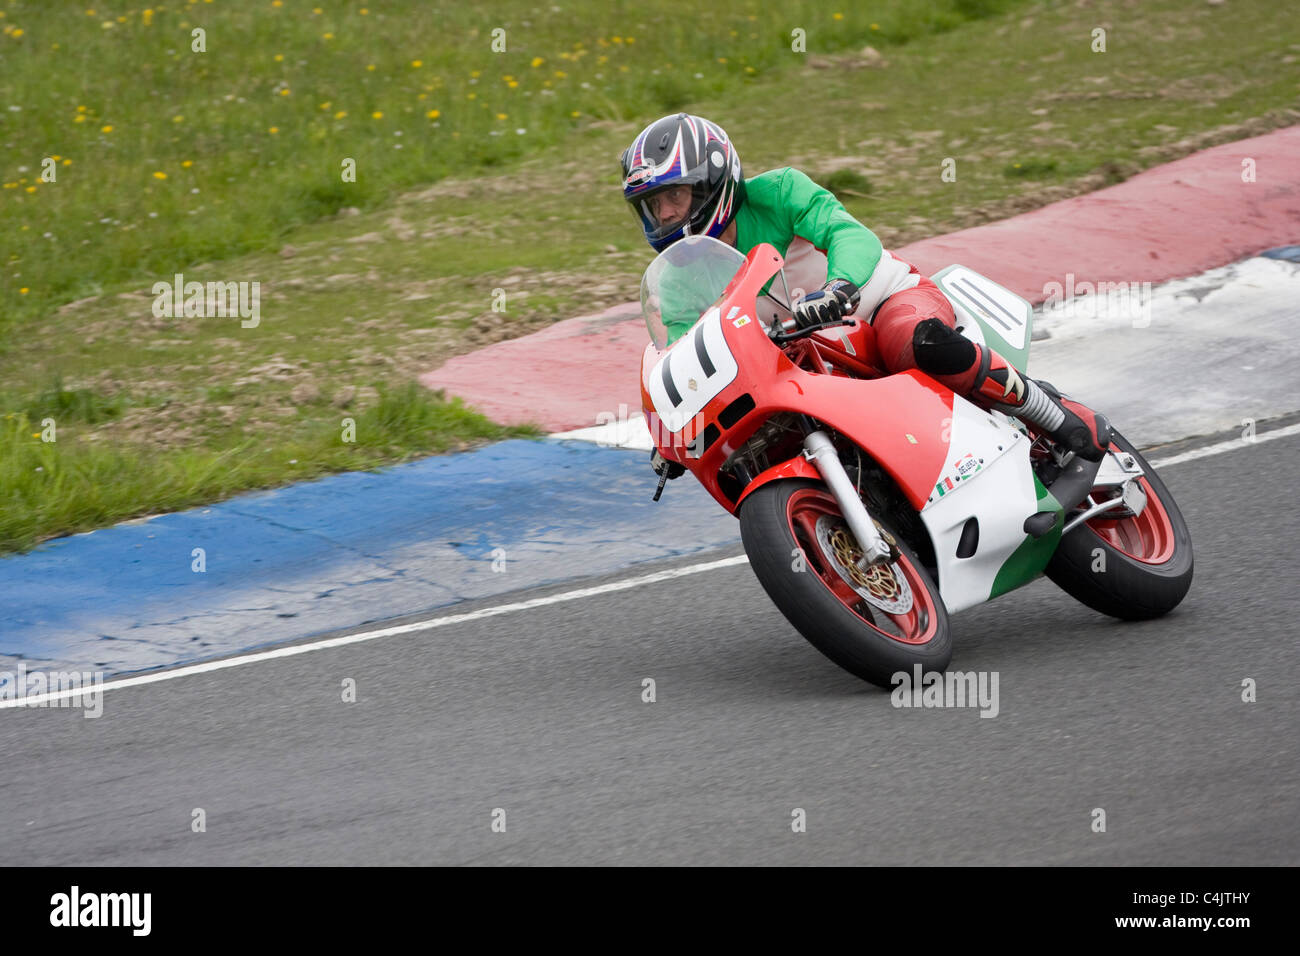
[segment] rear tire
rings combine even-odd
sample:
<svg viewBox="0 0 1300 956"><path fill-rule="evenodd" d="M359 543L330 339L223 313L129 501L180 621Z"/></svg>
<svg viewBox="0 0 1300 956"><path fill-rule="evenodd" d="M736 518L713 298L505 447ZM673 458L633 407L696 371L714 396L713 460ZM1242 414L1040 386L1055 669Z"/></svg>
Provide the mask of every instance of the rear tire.
<svg viewBox="0 0 1300 956"><path fill-rule="evenodd" d="M1143 456L1117 432L1113 434L1111 447L1135 456L1146 474L1141 480L1149 500L1143 514L1134 518L1107 519L1104 513L1070 532L1062 540L1045 571L1047 577L1080 602L1104 614L1127 620L1142 620L1162 616L1178 605L1189 590L1193 575L1193 556L1189 530L1171 494ZM1099 565L1105 570L1092 570Z"/></svg>
<svg viewBox="0 0 1300 956"><path fill-rule="evenodd" d="M952 646L948 615L936 585L913 550L884 522L876 519L897 545L901 557L887 568L872 568L869 575L845 567L856 545L830 492L820 483L807 480L779 480L763 486L746 498L739 515L743 543L756 577L781 612L809 642L833 662L858 677L884 688L892 687L891 676L904 671L912 679L915 664L924 672L942 672L951 660ZM846 575L859 583L855 586L845 579ZM868 602L863 590L878 603Z"/></svg>

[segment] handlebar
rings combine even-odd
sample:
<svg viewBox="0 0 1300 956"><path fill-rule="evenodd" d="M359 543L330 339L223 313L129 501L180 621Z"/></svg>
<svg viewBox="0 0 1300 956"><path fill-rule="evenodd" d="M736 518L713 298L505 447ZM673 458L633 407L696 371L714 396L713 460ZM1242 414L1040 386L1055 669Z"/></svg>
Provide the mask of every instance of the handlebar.
<svg viewBox="0 0 1300 956"><path fill-rule="evenodd" d="M842 319L801 328L795 328L790 332L779 331L775 325L769 333L769 337L775 344L783 345L821 330L839 326L853 326L857 324L857 318ZM782 329L794 327L794 319L787 319L780 324Z"/></svg>

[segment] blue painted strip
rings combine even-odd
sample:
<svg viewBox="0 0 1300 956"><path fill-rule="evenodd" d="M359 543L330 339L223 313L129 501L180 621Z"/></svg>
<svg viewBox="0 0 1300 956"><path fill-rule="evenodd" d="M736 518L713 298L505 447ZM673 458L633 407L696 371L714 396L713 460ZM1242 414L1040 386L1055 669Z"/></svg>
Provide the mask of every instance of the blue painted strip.
<svg viewBox="0 0 1300 956"><path fill-rule="evenodd" d="M600 448L589 443L514 440L457 456L435 457L373 473L348 473L48 543L30 554L0 559L0 670L22 658L32 666L96 669L119 673L205 659L519 589L617 570L632 564L738 542L738 524L689 477L672 483L659 504L650 501L656 483L644 453ZM195 548L203 548L206 571L192 571Z"/></svg>

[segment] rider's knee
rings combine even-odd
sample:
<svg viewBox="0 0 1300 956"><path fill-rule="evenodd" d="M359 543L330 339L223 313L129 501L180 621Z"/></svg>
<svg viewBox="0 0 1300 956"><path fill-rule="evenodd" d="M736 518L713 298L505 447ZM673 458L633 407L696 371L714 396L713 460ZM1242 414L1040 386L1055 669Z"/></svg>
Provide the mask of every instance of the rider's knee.
<svg viewBox="0 0 1300 956"><path fill-rule="evenodd" d="M958 374L966 371L974 365L978 357L974 344L937 317L931 317L920 322L914 327L912 345L917 367L928 374L945 375Z"/></svg>

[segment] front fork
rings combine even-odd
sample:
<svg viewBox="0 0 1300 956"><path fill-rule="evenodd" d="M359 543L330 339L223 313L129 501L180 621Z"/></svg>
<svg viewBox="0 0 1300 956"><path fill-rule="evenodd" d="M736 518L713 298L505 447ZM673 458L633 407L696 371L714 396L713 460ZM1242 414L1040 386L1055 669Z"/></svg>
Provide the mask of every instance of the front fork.
<svg viewBox="0 0 1300 956"><path fill-rule="evenodd" d="M825 431L818 429L811 432L805 437L803 454L818 470L836 501L842 514L862 549L863 556L858 563L864 570L872 564L890 564L891 550L880 534L839 458L839 454Z"/></svg>

